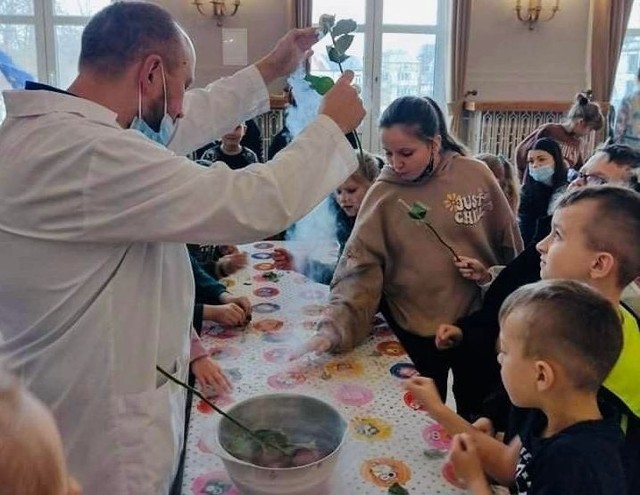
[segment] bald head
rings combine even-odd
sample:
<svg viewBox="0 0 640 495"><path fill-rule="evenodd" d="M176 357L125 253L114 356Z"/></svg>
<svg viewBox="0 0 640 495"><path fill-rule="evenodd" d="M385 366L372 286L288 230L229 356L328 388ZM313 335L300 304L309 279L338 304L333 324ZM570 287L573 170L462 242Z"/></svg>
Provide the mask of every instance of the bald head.
<svg viewBox="0 0 640 495"><path fill-rule="evenodd" d="M153 54L162 57L168 71L172 71L194 59L193 48L190 41L182 29L178 27L168 12L162 8L151 4L139 2L117 2L103 9L92 18L83 31L81 52L79 62L80 71L91 71L109 77L118 76L124 73L133 65Z"/></svg>

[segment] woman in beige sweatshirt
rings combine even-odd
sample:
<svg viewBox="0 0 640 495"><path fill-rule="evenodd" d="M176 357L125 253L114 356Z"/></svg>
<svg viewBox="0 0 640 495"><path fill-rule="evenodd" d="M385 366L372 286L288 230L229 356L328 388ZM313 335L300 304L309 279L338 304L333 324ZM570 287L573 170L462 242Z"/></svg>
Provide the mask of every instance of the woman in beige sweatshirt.
<svg viewBox="0 0 640 495"><path fill-rule="evenodd" d="M428 207L426 219L457 254L477 258L488 266L508 263L523 247L513 213L497 182L485 164L466 156L462 147L449 135L440 110L434 100L417 97L403 97L394 101L385 111L380 121L381 137L388 163L364 199L351 236L337 267L331 286L330 305L326 317L320 322L316 336L307 343L305 351L347 351L362 342L370 334L372 318L380 307L420 373L435 380L443 397L446 393L447 375L457 351L436 351L434 336L440 324L450 323L476 309L480 301L480 287L461 276L451 252L429 231L411 219L399 199L410 205L419 201ZM460 383L454 365L455 391ZM471 370L472 375L483 370Z"/></svg>

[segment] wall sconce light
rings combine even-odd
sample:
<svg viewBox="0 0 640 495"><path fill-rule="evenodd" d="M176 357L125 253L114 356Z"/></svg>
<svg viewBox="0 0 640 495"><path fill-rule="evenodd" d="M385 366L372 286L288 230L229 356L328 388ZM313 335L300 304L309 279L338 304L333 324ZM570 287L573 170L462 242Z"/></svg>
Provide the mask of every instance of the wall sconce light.
<svg viewBox="0 0 640 495"><path fill-rule="evenodd" d="M193 3L196 7L199 13L205 16L211 16L217 18L217 26L223 26L224 18L234 16L237 12L240 5L240 0L233 0L232 4L232 8L230 12L226 4L226 0L211 0L212 10L209 15L203 8L203 2L200 0L194 0Z"/></svg>
<svg viewBox="0 0 640 495"><path fill-rule="evenodd" d="M516 5L515 9L518 20L524 23L528 24L529 30L533 30L538 21L550 21L560 9L559 6L561 0L555 0L555 5L551 8L551 12L543 19L541 15L543 9L542 4L542 0L528 0L528 7L522 7L522 0L516 0Z"/></svg>

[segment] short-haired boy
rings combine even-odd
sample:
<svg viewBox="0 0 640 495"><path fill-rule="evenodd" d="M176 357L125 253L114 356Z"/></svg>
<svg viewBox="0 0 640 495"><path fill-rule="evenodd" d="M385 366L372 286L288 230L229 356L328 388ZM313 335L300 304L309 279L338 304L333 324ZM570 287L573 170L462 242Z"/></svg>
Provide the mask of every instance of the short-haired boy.
<svg viewBox="0 0 640 495"><path fill-rule="evenodd" d="M576 281L553 280L537 282L520 288L505 301L500 314L500 350L499 357L503 382L511 400L518 407L529 408L518 426L518 435L501 460L505 470L515 471L515 485L519 494L542 494L619 495L625 493L624 476L619 451L622 441L622 433L615 423L603 420L598 405L598 390L619 356L622 345L621 322L615 309L608 300L586 285ZM473 439L464 436L457 439L452 454L452 461L457 475L475 495L491 494L477 452L473 451Z"/></svg>
<svg viewBox="0 0 640 495"><path fill-rule="evenodd" d="M541 275L543 279L566 278L585 282L607 298L612 305L618 308L623 325L624 342L622 352L612 371L607 377L601 390L607 415L612 414L621 426L626 438L622 452L627 484L627 494L640 493L640 382L637 378L640 374L640 331L636 318L620 304L621 292L640 272L640 195L629 188L606 186L585 187L574 190L562 197L554 213L551 233L537 245L541 256ZM451 435L465 432L472 435L477 442L485 471L498 481L508 485L513 479L512 473L503 471L496 461L505 446L476 430L468 423L444 406L429 382L421 381L408 384L413 395Z"/></svg>

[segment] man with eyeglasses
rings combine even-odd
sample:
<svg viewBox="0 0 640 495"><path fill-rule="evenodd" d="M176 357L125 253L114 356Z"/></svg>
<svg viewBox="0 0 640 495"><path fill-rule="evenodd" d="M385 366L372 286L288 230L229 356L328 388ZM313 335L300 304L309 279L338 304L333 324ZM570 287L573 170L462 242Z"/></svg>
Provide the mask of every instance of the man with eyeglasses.
<svg viewBox="0 0 640 495"><path fill-rule="evenodd" d="M570 183L567 189L570 190L588 185L594 185L613 184L631 187L638 190L638 177L637 172L640 166L640 151L624 144L610 144L596 151L580 170L577 175Z"/></svg>

